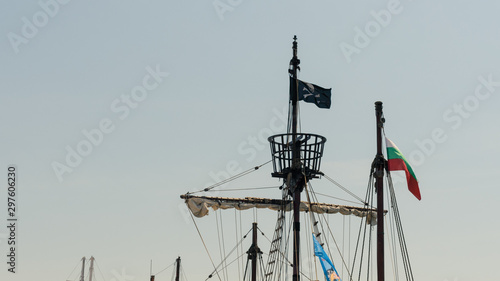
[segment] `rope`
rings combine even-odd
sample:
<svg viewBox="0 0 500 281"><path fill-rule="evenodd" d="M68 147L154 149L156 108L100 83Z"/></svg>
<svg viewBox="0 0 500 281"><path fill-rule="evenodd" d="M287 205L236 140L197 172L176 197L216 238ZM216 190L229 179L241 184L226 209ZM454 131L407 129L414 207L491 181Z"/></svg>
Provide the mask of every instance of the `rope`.
<svg viewBox="0 0 500 281"><path fill-rule="evenodd" d="M259 273L260 271L261 279L259 280L265 280L264 277L265 277L264 273L265 275L265 271L264 262L262 257L262 253L261 255L259 255L260 264L260 268Z"/></svg>
<svg viewBox="0 0 500 281"><path fill-rule="evenodd" d="M395 258L396 256L396 249L394 230L394 225L392 222L392 217L389 211L388 216L389 216L388 221L389 223L384 225L385 227L385 231L386 233L390 233L390 237L387 237L390 243L388 243L389 245L389 250L392 266L393 264L393 277L395 281L399 281L399 275L397 272L397 267L396 262L397 262ZM389 194L385 194L386 196L387 202L390 202ZM388 224L390 224L390 231L388 225Z"/></svg>
<svg viewBox="0 0 500 281"><path fill-rule="evenodd" d="M311 232L311 234L315 236L319 235L316 223L317 222L313 212L309 212L309 221ZM308 188L307 189L308 185L307 179L304 173L303 172L305 185L305 191L307 199L310 207L311 205L311 201ZM317 280L319 280L318 277L316 260L317 259L313 258L315 271L316 279ZM310 243L307 243L310 256L315 256L315 251L313 251L313 255L310 254L310 247L311 247ZM310 272L312 272L312 264L311 262L309 263L310 267ZM307 215L303 214L306 218L306 224L307 222ZM312 187L309 183L311 191L312 193Z"/></svg>
<svg viewBox="0 0 500 281"><path fill-rule="evenodd" d="M174 281L175 279L176 270L174 269L172 272L171 277L171 281Z"/></svg>
<svg viewBox="0 0 500 281"><path fill-rule="evenodd" d="M347 202L359 205L363 205L364 207L364 204L360 204L359 202L343 199L325 194L317 192L314 193L316 194L338 200Z"/></svg>
<svg viewBox="0 0 500 281"><path fill-rule="evenodd" d="M333 234L333 232L328 224L326 228L331 236L335 246L339 254L343 265L347 268L347 272L350 278L352 279L352 273L348 270L348 266L341 251L340 252L340 248ZM323 230L325 228L322 221L319 221L320 224ZM332 256L330 249L329 250L329 247L327 248L330 256ZM323 216L323 220L327 220L324 218L324 214Z"/></svg>
<svg viewBox="0 0 500 281"><path fill-rule="evenodd" d="M237 214L236 209L234 209L235 217L235 226L236 230L235 233L235 237L236 239L234 240L238 240L238 231ZM240 264L238 261L237 265L238 263L238 276L241 276L241 271ZM240 252L239 247L235 247L237 248L237 256L240 256Z"/></svg>
<svg viewBox="0 0 500 281"><path fill-rule="evenodd" d="M70 279L69 278L73 273L78 266L80 265L80 261L79 261L71 272L66 279Z"/></svg>
<svg viewBox="0 0 500 281"><path fill-rule="evenodd" d="M269 243L273 243L272 242L265 234L258 226L257 229L262 233L260 234L264 236L264 238L266 238Z"/></svg>
<svg viewBox="0 0 500 281"><path fill-rule="evenodd" d="M187 277L183 267L181 264L181 270L183 278L184 276L183 280L186 281L187 281Z"/></svg>
<svg viewBox="0 0 500 281"><path fill-rule="evenodd" d="M311 254L311 243L306 243L307 248L306 246L307 253L309 257L312 256L314 257L314 254ZM308 222L312 227L311 219L305 214L303 214L304 220L307 226ZM312 264L310 258L308 263L309 271L310 272L312 272ZM311 237L313 235L309 235L309 233L307 233L307 236ZM307 231L307 228L304 230ZM309 219L309 223L308 221ZM314 258L313 259L314 261Z"/></svg>
<svg viewBox="0 0 500 281"><path fill-rule="evenodd" d="M327 175L323 173L323 176L328 180L337 186L350 195L361 202L362 204L366 205L366 202L362 199L356 195L340 184L331 178Z"/></svg>
<svg viewBox="0 0 500 281"><path fill-rule="evenodd" d="M349 218L348 222L349 226L348 242L348 261L350 261L351 255L351 218L349 215L348 219ZM354 269L351 269L351 271L352 273ZM346 269L349 271L349 268Z"/></svg>
<svg viewBox="0 0 500 281"><path fill-rule="evenodd" d="M283 251L282 250L280 257L284 260L282 261L286 261L288 265L290 265L290 268L293 264L289 261L287 257L289 248L288 247L293 226L292 228L293 221L292 216L293 215L289 215L290 220L288 230L288 234L285 241L284 246L285 244ZM283 271L284 263L285 262L282 262L278 272L278 277L281 276L281 272ZM289 268L288 266L286 266L284 271L283 275L286 276Z"/></svg>
<svg viewBox="0 0 500 281"><path fill-rule="evenodd" d="M225 243L224 233L223 229L225 229L221 226L223 226L222 216L222 212L219 212L221 227L222 239L222 244L224 256L226 256ZM225 275L227 278L228 274L227 269L227 264L225 264L226 271Z"/></svg>
<svg viewBox="0 0 500 281"><path fill-rule="evenodd" d="M197 231L199 235L201 240L202 240L203 245L208 255L213 267L216 269L215 265L211 256L206 245L202 236L197 225L191 212L189 212L193 222L195 225ZM219 272L216 272L219 279L220 280L222 281L218 273Z"/></svg>
<svg viewBox="0 0 500 281"><path fill-rule="evenodd" d="M347 266L347 265L342 254L335 238L331 229L329 225L327 223L327 229L328 229L334 243L339 254L343 264ZM311 193L314 195L317 193L313 192L311 183L306 181L306 185L305 186L308 203L311 204L311 201L309 196L309 192L307 188L308 185L311 190ZM310 212L313 219L316 223L316 219L314 218L314 214L311 212ZM323 222L319 221L320 224L323 230L324 230ZM329 255L332 256L332 255L330 250L328 246ZM324 214L322 219L326 221ZM348 275L351 276L351 274L348 270ZM318 201L316 196L315 200Z"/></svg>
<svg viewBox="0 0 500 281"><path fill-rule="evenodd" d="M372 267L372 246L371 248L372 242L372 235L373 231L369 231L368 246L368 251L367 258L368 256L367 267L367 280L369 280L370 268L371 265ZM373 196L372 197L373 199Z"/></svg>
<svg viewBox="0 0 500 281"><path fill-rule="evenodd" d="M157 273L156 274L152 274L155 276L161 273L172 266L176 264L176 262L175 262L171 264Z"/></svg>
<svg viewBox="0 0 500 281"><path fill-rule="evenodd" d="M388 172L389 189L391 196L391 201L394 212L395 221L396 223L396 227L398 234L403 262L405 271L406 279L410 281L414 281L414 279L410 263L408 250L406 244L403 229L396 198L392 182L392 178Z"/></svg>
<svg viewBox="0 0 500 281"><path fill-rule="evenodd" d="M360 225L358 233L358 237L357 239L354 253L352 271L354 272L355 267L356 263L356 258L358 254L358 251L359 245L361 238L361 232L363 228L363 218L360 222ZM372 184L373 176L373 167L372 167L369 178L367 187L367 191L365 199L367 201L369 200L367 199L372 197L372 192L373 188ZM361 277L362 260L364 249L364 244L366 233L366 223L364 229L363 242L362 251L360 261L360 268L358 278L359 281ZM350 280L353 281L352 277L351 275Z"/></svg>
<svg viewBox="0 0 500 281"><path fill-rule="evenodd" d="M240 236L242 233L242 222L241 213L243 212L237 212L239 213L240 225ZM244 251L243 246L244 245L240 244L240 250L242 254ZM244 261L242 259L241 261L241 266L243 269L243 265Z"/></svg>
<svg viewBox="0 0 500 281"><path fill-rule="evenodd" d="M210 277L215 273L217 273L220 266L224 264L227 259L234 251L238 249L238 248L242 243L243 241L252 230L251 228L240 240L237 244L221 262L220 264L215 267L214 265L214 271L212 271L209 277ZM226 264L226 266L222 267L222 269L226 269L230 264ZM246 253L242 253L240 256L240 257L244 255Z"/></svg>
<svg viewBox="0 0 500 281"><path fill-rule="evenodd" d="M96 265L103 279L103 280L107 280L104 278L104 276L96 260L94 260L94 262Z"/></svg>
<svg viewBox="0 0 500 281"><path fill-rule="evenodd" d="M242 254L238 256L233 260L227 264L226 263L226 267L222 268L221 270L227 269L227 267L228 267L232 264L240 259L245 253L242 253ZM214 273L216 272L214 271L213 271L210 276L205 280L208 280L213 274Z"/></svg>
<svg viewBox="0 0 500 281"><path fill-rule="evenodd" d="M273 161L271 160L268 161L262 164L246 170L238 174L221 181L210 186L201 190L193 192L189 192L186 194L193 194L201 192L206 192L214 188L222 185L229 182L246 175L251 173L257 170L261 167Z"/></svg>
<svg viewBox="0 0 500 281"><path fill-rule="evenodd" d="M361 280L361 268L362 268L364 252L366 239L366 224L365 224L363 237L362 244L361 248L362 248L360 260L360 270L358 280Z"/></svg>
<svg viewBox="0 0 500 281"><path fill-rule="evenodd" d="M368 263L367 274L367 279L369 276L370 270L370 266L373 267L373 263L372 263L374 259L372 257L372 235L373 231L369 231L369 237L368 254L368 258L367 265ZM373 192L371 193L370 202L370 206L374 206L374 201L375 197ZM374 183L375 185L375 181L372 181L372 190L375 190ZM374 226L370 226L370 230L372 230ZM372 277L375 271L372 271Z"/></svg>
<svg viewBox="0 0 500 281"><path fill-rule="evenodd" d="M245 270L243 278L243 281L247 280L246 279L248 267L249 259L247 259L246 266L245 265Z"/></svg>
<svg viewBox="0 0 500 281"><path fill-rule="evenodd" d="M218 240L219 248L220 259L223 260L224 256L222 253L221 240L219 229L219 225L217 213L215 213L216 224ZM227 275L226 277L224 270L222 273L224 281L225 280L227 280Z"/></svg>
<svg viewBox="0 0 500 281"><path fill-rule="evenodd" d="M342 232L342 254L340 255L344 256L345 254L345 216L342 216L342 227L343 225ZM344 264L343 262L341 272L343 276L344 267Z"/></svg>

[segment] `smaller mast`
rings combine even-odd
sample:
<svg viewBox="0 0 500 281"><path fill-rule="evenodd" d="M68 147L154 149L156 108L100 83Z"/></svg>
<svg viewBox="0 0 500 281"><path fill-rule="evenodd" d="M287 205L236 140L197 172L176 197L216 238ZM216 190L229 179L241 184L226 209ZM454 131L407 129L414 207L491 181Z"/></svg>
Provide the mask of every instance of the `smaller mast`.
<svg viewBox="0 0 500 281"><path fill-rule="evenodd" d="M256 281L257 279L257 270L258 256L262 253L257 243L257 224L255 221L252 226L252 244L250 248L247 252L248 256L248 259L251 260L251 279L252 281Z"/></svg>
<svg viewBox="0 0 500 281"><path fill-rule="evenodd" d="M150 262L150 281L155 281L155 277L156 276L152 275L152 259Z"/></svg>
<svg viewBox="0 0 500 281"><path fill-rule="evenodd" d="M92 281L94 269L94 258L95 257L91 256L90 261L89 276L89 281Z"/></svg>
<svg viewBox="0 0 500 281"><path fill-rule="evenodd" d="M179 280L180 276L180 268L181 260L180 255L176 260L176 274L175 281L179 281L180 279Z"/></svg>
<svg viewBox="0 0 500 281"><path fill-rule="evenodd" d="M82 260L82 266L80 278L80 281L84 281L84 277L85 263L85 259L87 258L83 257Z"/></svg>

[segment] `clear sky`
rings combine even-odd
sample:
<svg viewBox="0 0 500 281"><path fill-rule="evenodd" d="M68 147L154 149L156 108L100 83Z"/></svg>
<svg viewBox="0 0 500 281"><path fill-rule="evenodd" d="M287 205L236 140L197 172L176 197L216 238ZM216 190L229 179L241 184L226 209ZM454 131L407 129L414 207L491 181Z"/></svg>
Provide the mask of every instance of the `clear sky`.
<svg viewBox="0 0 500 281"><path fill-rule="evenodd" d="M500 99L500 33L499 4L492 1L311 1L256 1L234 0L198 1L114 1L43 0L37 1L2 1L0 12L0 127L1 137L0 156L0 219L0 260L7 260L7 168L13 163L17 168L17 274L8 273L5 261L0 267L0 280L16 281L33 280L47 281L66 280L82 256L95 257L106 281L120 280L116 275L125 271L129 280L147 280L150 260L157 272L182 255L188 280L203 280L211 271L210 261L178 195L206 187L219 173L247 169L271 159L267 143L260 141L270 132L283 133L282 117L288 94L288 70L293 35L299 37L300 79L334 89L331 110L318 109L313 104L301 104L302 129L327 137L323 169L333 178L363 197L370 165L375 153L374 101L383 100L387 134L410 160L420 181L422 201L415 200L401 181L396 185L415 277L431 281L496 280L500 249L496 199L500 197L498 178ZM231 187L279 185L265 168L259 175ZM270 190L257 196L280 197L279 190ZM344 196L338 189L331 189L331 196ZM169 272L158 280L170 279ZM208 241L216 236L207 232ZM270 214L260 210L259 217ZM204 226L214 222L213 215Z"/></svg>

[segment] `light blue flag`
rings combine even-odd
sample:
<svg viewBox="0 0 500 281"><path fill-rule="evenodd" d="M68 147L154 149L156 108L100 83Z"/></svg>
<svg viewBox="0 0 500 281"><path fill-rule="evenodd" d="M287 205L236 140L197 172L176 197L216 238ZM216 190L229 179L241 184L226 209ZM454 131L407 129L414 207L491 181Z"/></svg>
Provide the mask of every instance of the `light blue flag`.
<svg viewBox="0 0 500 281"><path fill-rule="evenodd" d="M320 262L325 275L327 281L341 281L341 280L332 262L325 252L323 248L317 240L314 234L313 233L314 249L315 254L320 260Z"/></svg>

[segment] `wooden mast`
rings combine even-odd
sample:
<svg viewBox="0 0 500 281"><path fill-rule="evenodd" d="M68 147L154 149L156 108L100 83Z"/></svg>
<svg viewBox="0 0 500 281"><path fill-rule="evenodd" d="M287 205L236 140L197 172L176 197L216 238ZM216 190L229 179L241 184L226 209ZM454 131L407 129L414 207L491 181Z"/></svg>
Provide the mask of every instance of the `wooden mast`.
<svg viewBox="0 0 500 281"><path fill-rule="evenodd" d="M378 101L375 104L376 117L377 133L377 152L376 157L374 162L375 166L375 172L377 199L377 281L384 281L384 273L385 269L384 260L384 212L383 187L384 165L385 160L382 151L382 130L384 121L382 107L382 102Z"/></svg>
<svg viewBox="0 0 500 281"><path fill-rule="evenodd" d="M290 97L292 104L292 148L293 146L292 155L291 180L289 182L290 191L293 198L293 216L294 220L293 227L293 274L292 281L300 281L300 210L301 192L303 188L303 180L301 171L300 156L300 143L297 142L297 129L298 109L297 105L298 101L297 86L297 71L299 68L300 61L297 56L297 38L295 35L292 50L293 48L293 57L290 63L292 68L289 71L292 76L292 81Z"/></svg>
<svg viewBox="0 0 500 281"><path fill-rule="evenodd" d="M84 277L85 263L85 259L87 258L83 257L82 260L82 266L80 278L80 281L84 281Z"/></svg>
<svg viewBox="0 0 500 281"><path fill-rule="evenodd" d="M155 281L155 277L156 276L152 275L152 259L150 262L150 281Z"/></svg>
<svg viewBox="0 0 500 281"><path fill-rule="evenodd" d="M180 269L181 259L179 256L176 260L176 274L175 281L179 281L180 279Z"/></svg>
<svg viewBox="0 0 500 281"><path fill-rule="evenodd" d="M257 237L257 233L258 235L257 228L257 224L255 221L252 225L252 244L250 248L247 253L248 253L249 258L251 261L251 280L253 281L257 281L257 268L258 258L261 253L262 253L259 247L258 248Z"/></svg>
<svg viewBox="0 0 500 281"><path fill-rule="evenodd" d="M89 281L92 281L94 273L94 258L92 255L90 259L89 275Z"/></svg>

